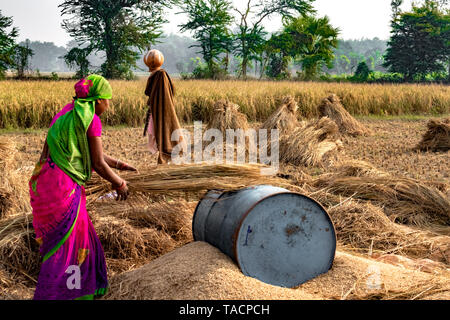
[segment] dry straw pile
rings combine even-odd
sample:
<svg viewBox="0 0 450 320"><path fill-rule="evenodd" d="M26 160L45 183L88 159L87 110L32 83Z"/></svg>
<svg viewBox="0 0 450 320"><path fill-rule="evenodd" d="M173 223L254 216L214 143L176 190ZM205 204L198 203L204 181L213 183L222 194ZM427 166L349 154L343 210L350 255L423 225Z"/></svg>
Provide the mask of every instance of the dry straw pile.
<svg viewBox="0 0 450 320"><path fill-rule="evenodd" d="M305 126L299 127L290 133L280 137L280 144L279 148L280 156L280 160L283 162L299 166L314 166L321 165L326 154L329 154L339 150L342 146L342 142L338 139L338 128L335 122L328 118L324 117L320 119L308 122Z"/></svg>
<svg viewBox="0 0 450 320"><path fill-rule="evenodd" d="M38 272L40 264L38 245L34 238L34 232L32 224L32 214L23 214L1 219L0 222L0 260L6 270L22 281L26 281L34 283L36 282Z"/></svg>
<svg viewBox="0 0 450 320"><path fill-rule="evenodd" d="M27 177L18 173L15 164L15 158L17 154L17 150L14 142L10 139L6 137L0 137L0 173L1 177L0 184L0 217L4 216L8 213L12 213L12 214L26 211L30 208L29 203Z"/></svg>
<svg viewBox="0 0 450 320"><path fill-rule="evenodd" d="M443 236L439 236L423 231L400 225L393 222L386 216L382 209L369 203L362 203L352 200L340 204L332 207L328 211L335 225L338 241L349 250L370 255L378 253L385 254L398 254L417 259L431 259L438 262L449 263L447 255L450 253L450 244L447 237Z"/></svg>
<svg viewBox="0 0 450 320"><path fill-rule="evenodd" d="M440 120L430 120L427 125L428 129L419 143L417 149L424 151L441 151L445 152L450 150L450 118Z"/></svg>
<svg viewBox="0 0 450 320"><path fill-rule="evenodd" d="M187 202L182 199L175 199L170 202L161 202L153 203L146 201L141 197L136 201L132 197L128 203L118 203L114 200L102 200L89 207L95 229L101 241L108 264L108 270L113 274L134 268L189 242L192 241L191 223L196 202ZM27 215L20 215L0 220L0 259L8 272L12 273L17 281L22 281L29 284L35 284L40 266L39 250L32 225L32 214Z"/></svg>
<svg viewBox="0 0 450 320"><path fill-rule="evenodd" d="M327 175L318 179L314 183L316 187L326 188L328 192L348 197L353 197L358 199L371 201L384 208L387 215L396 222L424 227L436 225L450 226L450 201L447 196L434 187L428 186L412 179L404 178L382 177L343 177L338 175L334 176Z"/></svg>
<svg viewBox="0 0 450 320"><path fill-rule="evenodd" d="M239 112L239 106L230 102L226 100L220 100L215 103L214 107L214 111L212 115L210 120L207 125L207 129L216 129L220 130L224 135L227 129L234 129L236 130L241 129L245 131L249 128L247 117L243 114Z"/></svg>
<svg viewBox="0 0 450 320"><path fill-rule="evenodd" d="M125 203L118 203L113 200L97 202L92 209L94 226L103 246L109 267L110 275L129 270L167 253L187 243L192 241L191 223L196 202L187 202L182 199L176 199L170 202L161 202L151 203L140 198L138 202L131 199L132 205Z"/></svg>
<svg viewBox="0 0 450 320"><path fill-rule="evenodd" d="M271 129L278 129L282 133L289 133L296 129L300 125L297 118L297 114L298 106L296 100L291 96L287 96L283 98L282 105L261 125L260 129L266 129L270 132Z"/></svg>
<svg viewBox="0 0 450 320"><path fill-rule="evenodd" d="M336 122L341 133L341 134L346 135L354 136L367 135L371 134L371 130L365 127L361 124L349 114L343 106L338 96L333 94L328 97L322 100L322 101L318 108L320 116L324 117L328 117Z"/></svg>

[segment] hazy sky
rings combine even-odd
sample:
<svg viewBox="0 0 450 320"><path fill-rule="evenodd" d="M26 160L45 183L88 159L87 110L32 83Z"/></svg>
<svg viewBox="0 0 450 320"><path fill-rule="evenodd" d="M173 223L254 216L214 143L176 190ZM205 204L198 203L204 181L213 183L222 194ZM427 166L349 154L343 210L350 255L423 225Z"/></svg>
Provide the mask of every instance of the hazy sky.
<svg viewBox="0 0 450 320"><path fill-rule="evenodd" d="M388 39L390 30L389 23L391 12L390 4L391 0L315 0L315 6L319 16L327 15L330 19L333 26L340 28L341 32L340 38L349 39L372 38ZM63 1L59 0L0 0L0 9L3 15L12 16L14 20L14 25L20 29L19 41L28 38L33 41L48 41L64 47L71 39L61 27L62 20L58 6ZM177 25L183 22L185 17L181 15L176 15L171 11L167 17L170 22L164 26L164 30L167 34L172 33L179 33ZM275 31L280 28L281 22L279 18L274 18L266 22L267 31ZM246 4L246 0L232 0L237 7L243 8ZM404 9L410 8L411 0L405 0Z"/></svg>

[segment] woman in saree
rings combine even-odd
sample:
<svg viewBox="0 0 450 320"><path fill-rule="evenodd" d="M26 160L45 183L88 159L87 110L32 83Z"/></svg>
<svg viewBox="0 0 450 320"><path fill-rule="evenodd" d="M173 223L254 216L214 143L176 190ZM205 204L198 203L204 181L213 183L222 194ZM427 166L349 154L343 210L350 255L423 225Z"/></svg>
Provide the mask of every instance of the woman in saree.
<svg viewBox="0 0 450 320"><path fill-rule="evenodd" d="M153 154L159 151L158 160L158 164L170 164L173 149L177 144L172 138L172 134L176 131L181 129L181 127L176 113L174 101L175 89L171 78L167 72L161 67L164 62L164 55L158 50L153 49L145 56L144 61L149 68L150 73L145 91L145 94L149 97L147 103L149 107L145 121L144 136L149 135L149 144L150 153ZM182 134L179 138L182 150L186 150L186 143Z"/></svg>
<svg viewBox="0 0 450 320"><path fill-rule="evenodd" d="M112 187L117 193L117 200L127 200L128 192L126 181L119 177L111 168L136 171L134 168L118 160L103 154L101 136L102 128L99 116L109 107L109 101L112 97L112 88L106 79L97 75L91 75L75 84L76 95L71 103L65 106L52 120L40 159L29 182L31 204L33 211L33 225L42 258L42 263L34 296L35 300L56 300L89 299L106 294L108 286L106 264L102 246L91 222L86 207L86 196L84 186L94 170L103 178L112 183Z"/></svg>

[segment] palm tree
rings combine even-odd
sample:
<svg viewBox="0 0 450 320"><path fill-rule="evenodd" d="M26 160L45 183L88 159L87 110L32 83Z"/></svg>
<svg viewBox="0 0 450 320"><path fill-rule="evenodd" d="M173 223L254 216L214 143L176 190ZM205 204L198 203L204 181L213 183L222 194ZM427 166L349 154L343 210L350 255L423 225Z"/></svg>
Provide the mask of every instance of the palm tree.
<svg viewBox="0 0 450 320"><path fill-rule="evenodd" d="M290 19L285 23L283 33L289 36L289 54L301 63L305 79L312 79L316 76L323 64L327 64L331 69L334 58L334 50L338 45L339 28L332 28L328 17L318 18L311 16L299 17L294 19Z"/></svg>

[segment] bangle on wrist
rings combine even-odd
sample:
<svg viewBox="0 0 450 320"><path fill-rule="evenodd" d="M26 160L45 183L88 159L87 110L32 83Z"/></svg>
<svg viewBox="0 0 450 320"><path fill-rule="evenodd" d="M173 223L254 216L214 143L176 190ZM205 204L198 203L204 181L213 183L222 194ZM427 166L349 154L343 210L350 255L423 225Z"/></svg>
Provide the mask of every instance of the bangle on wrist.
<svg viewBox="0 0 450 320"><path fill-rule="evenodd" d="M116 187L113 187L114 190L119 191L123 189L126 185L126 181L124 180L122 180L122 184L121 182L120 186Z"/></svg>

